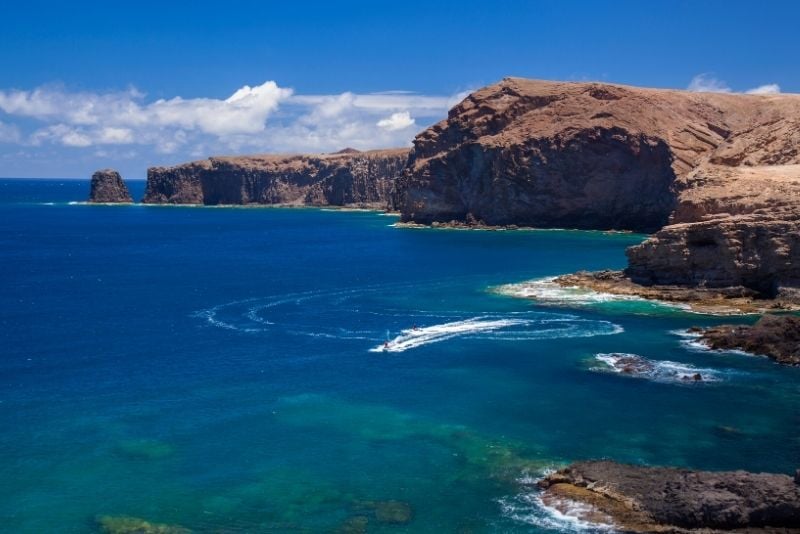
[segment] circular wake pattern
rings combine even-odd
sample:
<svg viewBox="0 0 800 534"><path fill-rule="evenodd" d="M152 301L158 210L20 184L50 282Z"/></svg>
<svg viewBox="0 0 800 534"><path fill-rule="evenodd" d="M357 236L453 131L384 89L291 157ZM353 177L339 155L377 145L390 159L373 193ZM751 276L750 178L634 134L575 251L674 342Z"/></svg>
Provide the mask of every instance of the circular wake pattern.
<svg viewBox="0 0 800 534"><path fill-rule="evenodd" d="M582 337L617 334L623 331L622 327L609 321L584 319L570 314L535 311L481 312L453 309L446 310L406 308L402 307L410 290L420 288L420 283L413 286L371 286L354 289L302 292L229 302L199 311L193 315L202 319L214 327L246 333L279 333L337 340L363 340L367 351L397 353L456 338L511 341Z"/></svg>

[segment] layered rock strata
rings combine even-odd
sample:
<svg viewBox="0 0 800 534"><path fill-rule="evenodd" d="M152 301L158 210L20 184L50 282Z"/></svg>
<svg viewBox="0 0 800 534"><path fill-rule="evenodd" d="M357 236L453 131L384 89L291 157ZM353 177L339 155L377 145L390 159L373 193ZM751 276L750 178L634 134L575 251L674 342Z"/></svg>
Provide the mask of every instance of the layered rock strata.
<svg viewBox="0 0 800 534"><path fill-rule="evenodd" d="M278 155L223 157L215 157L172 167L153 167L148 170L147 185L143 203L156 203L221 205L230 204L264 204L367 207L384 209L390 207L391 192L397 177L404 169L408 153L408 149L380 150L361 152L349 148L337 153L316 155Z"/></svg>

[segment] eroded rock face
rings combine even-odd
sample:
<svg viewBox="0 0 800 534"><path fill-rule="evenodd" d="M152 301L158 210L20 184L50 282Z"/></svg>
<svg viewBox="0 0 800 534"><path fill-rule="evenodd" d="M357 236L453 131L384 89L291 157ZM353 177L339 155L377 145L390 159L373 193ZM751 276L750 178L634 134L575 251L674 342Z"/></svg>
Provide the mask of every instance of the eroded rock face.
<svg viewBox="0 0 800 534"><path fill-rule="evenodd" d="M798 160L800 97L760 97L646 89L598 83L565 83L509 78L473 93L450 111L447 119L417 135L407 171L398 183L396 201L404 221L429 223L435 221L473 221L493 225L559 226L602 229L655 230L666 224L681 199L678 181L702 165L773 165ZM790 138L771 143L777 132Z"/></svg>
<svg viewBox="0 0 800 534"><path fill-rule="evenodd" d="M788 365L800 365L800 317L793 315L766 315L753 325L721 325L703 329L697 328L689 330L700 334L699 341L713 349L724 350L742 350L753 354L764 355L780 363Z"/></svg>
<svg viewBox="0 0 800 534"><path fill-rule="evenodd" d="M680 285L714 287L740 286L754 290L767 297L774 297L782 293L794 293L800 284L800 218L788 220L765 216L749 215L667 226L641 244L628 249L629 266L625 271L635 283L646 285Z"/></svg>
<svg viewBox="0 0 800 534"><path fill-rule="evenodd" d="M144 199L146 203L202 204L210 205L231 204L276 204L352 206L383 208L390 207L390 194L396 178L404 168L408 153L407 149L385 150L363 152L347 149L338 153L319 155L217 157L173 167L155 167L148 170L148 181Z"/></svg>
<svg viewBox="0 0 800 534"><path fill-rule="evenodd" d="M779 474L750 473L742 471L726 472L710 472L671 468L633 466L607 461L578 462L545 478L539 485L544 491L543 502L566 499L584 503L625 531L644 532L662 531L681 532L691 529L710 529L721 530L744 529L800 528L800 487L790 476Z"/></svg>
<svg viewBox="0 0 800 534"><path fill-rule="evenodd" d="M92 175L90 189L89 202L94 203L131 203L132 199L126 185L118 172L112 169L106 169L97 171Z"/></svg>

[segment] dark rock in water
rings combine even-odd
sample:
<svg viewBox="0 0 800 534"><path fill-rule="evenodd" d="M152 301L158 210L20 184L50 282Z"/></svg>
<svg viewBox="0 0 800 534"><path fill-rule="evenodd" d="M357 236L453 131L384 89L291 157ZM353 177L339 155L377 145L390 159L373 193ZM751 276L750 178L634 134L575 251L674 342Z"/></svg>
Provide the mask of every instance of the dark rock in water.
<svg viewBox="0 0 800 534"><path fill-rule="evenodd" d="M112 169L106 169L97 171L93 174L91 180L89 202L94 203L131 203L133 200L122 178L118 172Z"/></svg>
<svg viewBox="0 0 800 534"><path fill-rule="evenodd" d="M792 365L800 365L800 317L793 315L766 315L753 325L724 325L701 329L694 328L689 331L700 334L699 341L713 349L722 350L741 350L749 353L765 355L781 364Z"/></svg>
<svg viewBox="0 0 800 534"><path fill-rule="evenodd" d="M331 154L305 155L279 155L216 157L171 167L155 167L148 169L147 185L143 202L152 203L223 205L271 204L286 205L338 206L364 207L384 209L391 208L391 195L396 178L401 174L407 161L409 149L377 150L362 152L352 149L345 149Z"/></svg>
<svg viewBox="0 0 800 534"><path fill-rule="evenodd" d="M800 488L790 476L779 474L751 473L743 471L723 472L696 471L684 469L635 466L606 461L577 462L545 478L539 484L543 491L543 499L564 499L589 505L596 513L607 515L620 529L636 532L670 531L679 532L689 529L697 529L767 531L771 529L800 529Z"/></svg>
<svg viewBox="0 0 800 534"><path fill-rule="evenodd" d="M190 534L190 530L179 526L166 524L152 523L140 518L125 516L101 516L96 518L96 522L101 532L109 534Z"/></svg>

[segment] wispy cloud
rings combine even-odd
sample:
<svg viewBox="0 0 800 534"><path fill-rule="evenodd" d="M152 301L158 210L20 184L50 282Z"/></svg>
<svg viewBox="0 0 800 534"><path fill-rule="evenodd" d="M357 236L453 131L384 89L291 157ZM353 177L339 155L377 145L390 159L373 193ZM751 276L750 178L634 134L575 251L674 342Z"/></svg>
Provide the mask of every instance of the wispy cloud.
<svg viewBox="0 0 800 534"><path fill-rule="evenodd" d="M6 124L0 121L0 143L17 143L20 139L21 135L19 129L16 125L10 124Z"/></svg>
<svg viewBox="0 0 800 534"><path fill-rule="evenodd" d="M689 91L698 92L729 93L733 91L725 82L718 79L707 73L699 74L693 78L687 88Z"/></svg>
<svg viewBox="0 0 800 534"><path fill-rule="evenodd" d="M776 84L765 84L752 89L747 90L746 93L749 94L765 95L768 94L777 94L781 93L780 85Z"/></svg>
<svg viewBox="0 0 800 534"><path fill-rule="evenodd" d="M732 93L734 92L725 81L719 79L708 73L701 73L694 77L688 85L687 90L695 92ZM743 91L744 93L761 95L772 94L779 94L781 91L779 84L767 84Z"/></svg>
<svg viewBox="0 0 800 534"><path fill-rule="evenodd" d="M0 109L9 119L17 118L29 123L26 131L14 124L0 123L0 141L32 146L55 145L74 148L84 148L115 145L147 146L158 153L184 153L193 155L250 151L317 151L334 150L346 146L365 148L408 145L416 131L412 128L420 118L426 123L443 117L449 108L467 94L436 96L396 91L371 94L344 93L329 95L301 95L270 80L254 87L245 85L224 99L176 97L149 101L145 94L133 88L116 92L72 92L61 86L49 85L29 90L0 90Z"/></svg>

